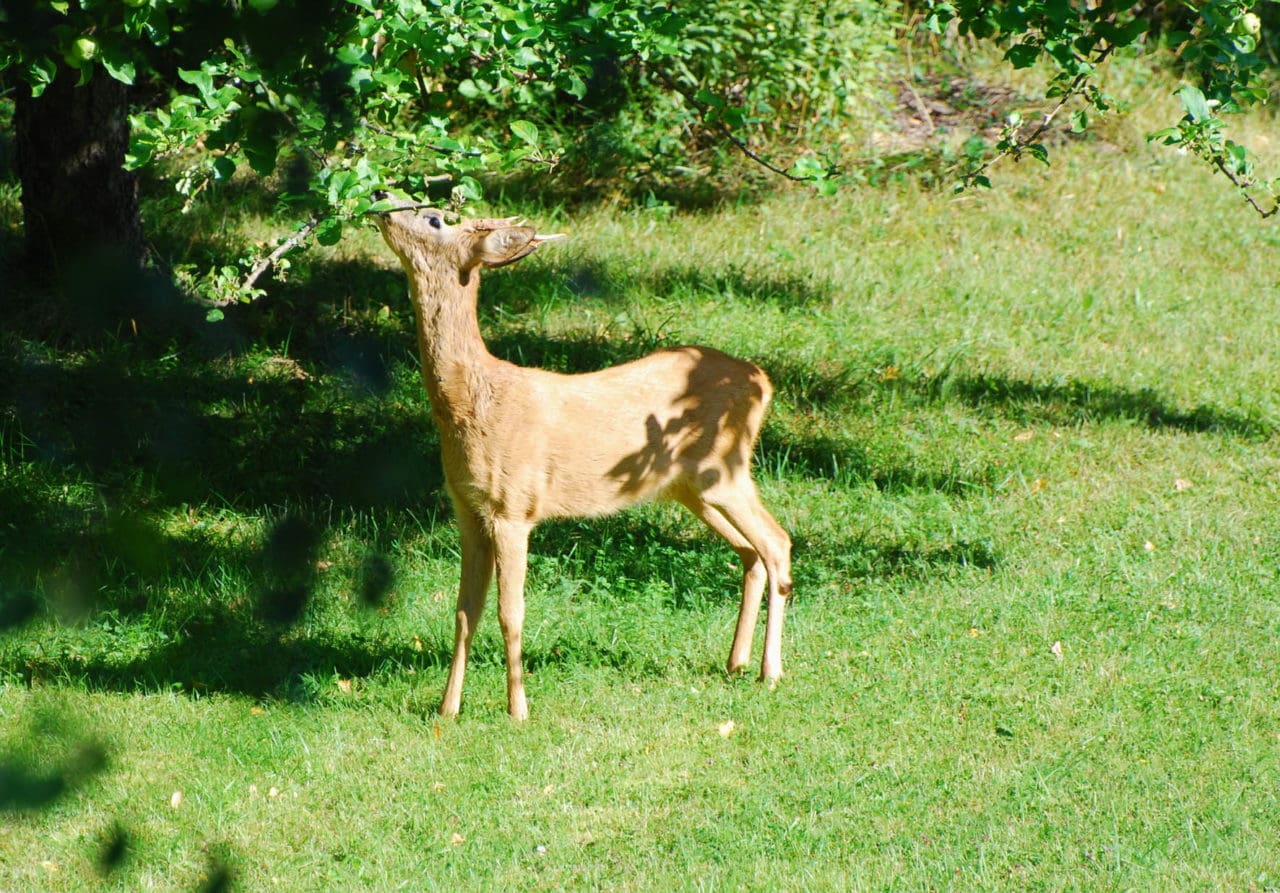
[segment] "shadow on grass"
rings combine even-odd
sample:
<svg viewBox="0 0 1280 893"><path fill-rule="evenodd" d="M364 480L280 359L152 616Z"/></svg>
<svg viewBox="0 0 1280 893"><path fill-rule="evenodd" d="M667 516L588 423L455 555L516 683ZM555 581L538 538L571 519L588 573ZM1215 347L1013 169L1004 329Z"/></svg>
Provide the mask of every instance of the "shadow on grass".
<svg viewBox="0 0 1280 893"><path fill-rule="evenodd" d="M156 582L212 566L240 567L251 578L256 558L225 539L177 537L156 528L149 518L185 506L266 520L296 510L318 520L321 538L332 520L367 513L392 531L412 512L447 515L436 433L420 391L413 328L404 324L402 275L370 262L312 262L309 276L278 285L260 305L234 310L215 336L186 309L176 316L143 316L141 337L111 336L69 354L9 335L0 340L0 462L9 472L0 500L0 622L16 627L38 611L33 594L57 588L75 615L106 607L122 616L163 615L170 606L155 603ZM1040 384L990 374L895 378L879 374L893 360L889 351L819 368L787 357L764 357L782 398L818 411L890 394L924 403L956 403L1021 422L1060 424L1125 420L1159 429L1262 439L1274 431L1266 422L1212 406L1181 410L1155 392L1080 381ZM362 674L387 661L430 664L446 660L444 647L417 654L383 643L291 636L251 612L214 608L211 617L193 619L173 641L130 663L96 657L61 669L93 684L126 687L195 682L228 690L260 692L290 686L300 673ZM695 610L709 599L737 598L732 553L698 528L665 528L627 519L546 525L534 545L544 555L593 554L611 580L669 581L674 610ZM957 495L993 485L991 473L961 474L877 465L847 441L768 426L760 450L781 472L848 483L871 482L883 490L929 490ZM811 540L795 531L798 584L810 562L847 579L932 573L947 567L994 567L999 557L990 544L874 547L853 537L837 542ZM503 323L490 342L494 353L520 363L571 372L590 371L642 356L665 343L662 334L637 330L562 337ZM487 279L485 306L519 309L546 300L620 299L629 283L603 265L537 268ZM635 285L656 294L725 295L798 307L829 297L803 280L688 269L658 271ZM383 322L378 308L394 301L399 310ZM262 667L237 669L262 653Z"/></svg>
<svg viewBox="0 0 1280 893"><path fill-rule="evenodd" d="M72 662L38 655L28 659L22 671L30 678L69 679L93 689L128 691L165 691L179 689L194 694L217 692L305 700L311 696L306 679L351 678L366 677L387 666L424 668L447 666L452 647L418 647L381 636L307 634L275 628L239 611L220 609L186 625L179 634L124 661L102 650Z"/></svg>
<svg viewBox="0 0 1280 893"><path fill-rule="evenodd" d="M790 309L829 304L833 299L834 289L831 284L802 273L779 269L764 271L733 265L715 269L691 264L660 267L642 273L618 270L605 263L588 260L563 261L549 256L542 264L489 275L483 282L481 303L485 308L498 306L517 311L536 305L593 300L615 305L634 297L656 296L664 300L691 302L711 300L738 300Z"/></svg>
<svg viewBox="0 0 1280 893"><path fill-rule="evenodd" d="M831 481L846 486L870 483L879 491L890 494L925 490L960 496L991 488L998 478L998 469L986 468L968 473L871 462L867 454L850 441L822 435L803 435L772 425L766 425L760 439L759 454L767 462L771 462L784 474Z"/></svg>
<svg viewBox="0 0 1280 893"><path fill-rule="evenodd" d="M973 568L987 570L1000 566L1001 558L995 544L988 540L970 541L964 540L939 544L895 543L875 544L862 537L852 536L841 539L820 538L798 535L792 538L795 554L821 566L825 574L834 574L847 585L878 579L925 579L947 571ZM819 572L799 560L796 564L797 591L802 591L806 584L813 585Z"/></svg>
<svg viewBox="0 0 1280 893"><path fill-rule="evenodd" d="M1199 405L1190 409L1179 408L1152 388L1124 389L1103 381L1072 379L1060 382L1037 382L994 374L958 375L927 388L941 400L963 402L980 411L996 413L1019 422L1036 422L1065 426L1112 420L1130 421L1155 431L1170 430L1191 433L1211 433L1251 440L1263 440L1275 432L1275 426L1265 419L1210 405Z"/></svg>
<svg viewBox="0 0 1280 893"><path fill-rule="evenodd" d="M347 342L353 356L336 383L322 384L290 358L269 356L245 369L216 361L137 361L129 350L80 358L77 362L0 356L0 374L11 388L13 412L4 446L8 458L76 473L95 481L109 500L113 493L135 493L140 479L152 504L210 503L246 510L320 497L348 510L437 505L442 475L431 418L420 408L394 405L375 394L389 387L391 366L381 354L365 354L357 341Z"/></svg>

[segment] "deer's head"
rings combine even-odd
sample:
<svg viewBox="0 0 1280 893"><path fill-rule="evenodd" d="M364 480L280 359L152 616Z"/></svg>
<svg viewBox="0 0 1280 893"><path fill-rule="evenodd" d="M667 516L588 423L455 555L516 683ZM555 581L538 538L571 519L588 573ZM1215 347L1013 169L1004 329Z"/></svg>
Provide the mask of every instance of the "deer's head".
<svg viewBox="0 0 1280 893"><path fill-rule="evenodd" d="M564 238L562 234L540 235L531 227L523 225L521 218L457 219L452 223L448 222L445 212L408 201L399 201L397 207L372 215L384 239L408 271L419 270L443 271L452 267L464 276L477 267L500 267L514 262L534 252L542 243ZM389 198L385 192L374 197Z"/></svg>

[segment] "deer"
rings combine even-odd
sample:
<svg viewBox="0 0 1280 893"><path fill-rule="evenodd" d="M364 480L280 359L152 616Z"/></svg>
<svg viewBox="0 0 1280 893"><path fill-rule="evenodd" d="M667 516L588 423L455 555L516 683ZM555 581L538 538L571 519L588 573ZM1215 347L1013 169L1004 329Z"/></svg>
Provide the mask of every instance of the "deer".
<svg viewBox="0 0 1280 893"><path fill-rule="evenodd" d="M466 219L379 192L381 209L371 217L407 276L420 351L422 376L439 436L446 488L460 530L461 566L455 614L454 648L439 713L449 718L459 715L468 656L494 574L497 579L498 618L505 650L508 714L518 722L529 717L521 665L529 534L540 521L605 516L646 500L680 502L736 552L742 565L741 604L727 665L731 675L746 667L766 583L768 599L760 679L773 688L782 674L782 633L786 599L791 595L790 537L761 503L750 467L754 446L772 395L771 381L761 367L708 347L686 346L662 349L634 361L592 372L567 374L516 365L491 355L480 332L477 305L481 271L514 263L564 235L540 235L520 218Z"/></svg>

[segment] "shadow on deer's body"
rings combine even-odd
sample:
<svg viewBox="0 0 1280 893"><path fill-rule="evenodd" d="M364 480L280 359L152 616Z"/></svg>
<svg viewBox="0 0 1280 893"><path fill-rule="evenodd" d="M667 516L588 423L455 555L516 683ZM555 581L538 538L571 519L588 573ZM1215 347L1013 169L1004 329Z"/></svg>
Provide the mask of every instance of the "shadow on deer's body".
<svg viewBox="0 0 1280 893"><path fill-rule="evenodd" d="M481 337L476 311L480 268L511 264L557 236L542 236L513 219L446 222L441 212L406 202L374 219L406 271L415 312L424 380L440 434L447 485L460 526L462 565L456 617L455 649L441 708L443 715L457 715L470 643L496 568L500 621L506 653L509 714L520 720L528 716L520 663L528 537L535 524L547 518L604 515L650 498L681 502L733 547L743 562L742 604L728 662L730 672L741 670L749 660L753 632L767 581L769 596L761 678L771 682L781 675L781 640L785 598L791 591L789 538L760 502L750 472L750 458L772 391L767 377L759 367L705 347L677 347L598 372L570 375L517 366L490 355Z"/></svg>

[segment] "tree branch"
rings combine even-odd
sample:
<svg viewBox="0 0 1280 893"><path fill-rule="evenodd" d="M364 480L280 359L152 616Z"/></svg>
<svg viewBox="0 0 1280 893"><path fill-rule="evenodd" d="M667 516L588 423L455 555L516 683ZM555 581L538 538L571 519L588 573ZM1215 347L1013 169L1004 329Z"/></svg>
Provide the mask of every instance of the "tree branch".
<svg viewBox="0 0 1280 893"><path fill-rule="evenodd" d="M1040 123L1027 139L1023 140L1016 139L1016 128L1014 128L1013 138L1005 148L979 166L966 172L963 176L966 181L971 181L981 176L995 164L1011 154L1020 159L1024 146L1034 145L1047 131L1056 117L1071 99L1083 93L1089 79L1090 71L1078 73L1059 100L1043 117ZM1109 45L1101 51L1091 66L1095 68L1103 63L1116 47Z"/></svg>
<svg viewBox="0 0 1280 893"><path fill-rule="evenodd" d="M428 203L411 203L388 209L382 212L374 211L365 211L366 215L425 209L438 210L446 218L459 219L460 215L456 212L451 210L438 208L436 205Z"/></svg>
<svg viewBox="0 0 1280 893"><path fill-rule="evenodd" d="M651 69L668 88L679 95L695 109L703 126L707 128L716 130L745 156L773 173L795 182L812 182L815 177L797 175L775 165L754 151L745 140L736 135L722 119L708 123L708 108L694 97L668 74L660 69Z"/></svg>
<svg viewBox="0 0 1280 893"><path fill-rule="evenodd" d="M1268 211L1263 208L1248 190L1251 183L1242 182L1226 165L1221 157L1214 155L1212 160L1216 168L1224 175L1237 187L1244 198L1264 220L1280 212L1280 200L1276 200Z"/></svg>
<svg viewBox="0 0 1280 893"><path fill-rule="evenodd" d="M429 143L417 143L423 147L442 154L459 155L463 157L477 157L483 154L479 150L463 151ZM366 117L362 117L359 122L360 126L382 136L395 138L399 135L370 121ZM426 178L428 182L452 179L452 175L438 175Z"/></svg>
<svg viewBox="0 0 1280 893"><path fill-rule="evenodd" d="M260 277L275 264L289 251L301 244L326 218L322 216L315 216L269 254L258 260L242 283L242 289L247 290L253 288ZM217 302L214 306L227 306L234 303L234 299Z"/></svg>

